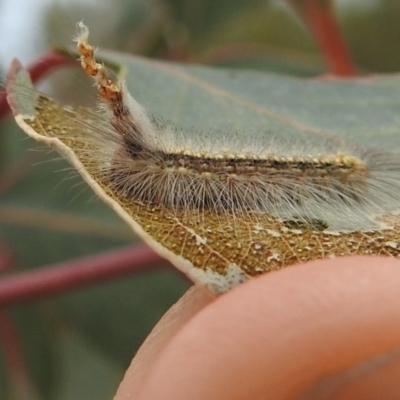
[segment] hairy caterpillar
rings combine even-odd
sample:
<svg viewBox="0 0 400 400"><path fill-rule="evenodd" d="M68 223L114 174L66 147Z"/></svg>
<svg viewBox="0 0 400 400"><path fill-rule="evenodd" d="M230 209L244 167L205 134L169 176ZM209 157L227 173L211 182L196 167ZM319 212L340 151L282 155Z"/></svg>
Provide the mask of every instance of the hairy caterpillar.
<svg viewBox="0 0 400 400"><path fill-rule="evenodd" d="M263 272L311 259L346 254L383 254L397 256L399 252L396 237L399 231L396 213L400 207L400 164L397 156L349 144L338 138L321 137L319 142L311 144L301 138L293 137L285 141L278 135L253 137L251 132L212 135L201 131L190 135L146 111L129 93L125 85L117 85L108 77L106 69L94 59L94 49L88 43L88 29L80 22L77 42L83 68L96 82L103 108L100 112L64 107L30 88L25 96L22 90L15 88L22 76L21 67L15 63L10 73L9 99L18 123L30 136L55 146L74 164L96 191L156 249L193 278L220 292ZM24 96L32 99L29 105L22 101Z"/></svg>

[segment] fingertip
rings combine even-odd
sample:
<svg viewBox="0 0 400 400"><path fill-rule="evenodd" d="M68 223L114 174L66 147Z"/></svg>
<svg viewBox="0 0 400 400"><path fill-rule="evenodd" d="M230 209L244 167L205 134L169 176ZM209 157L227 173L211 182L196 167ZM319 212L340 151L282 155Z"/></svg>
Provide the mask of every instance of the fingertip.
<svg viewBox="0 0 400 400"><path fill-rule="evenodd" d="M167 312L157 324L140 348L131 363L119 387L114 400L125 400L132 399L132 393L135 399L140 397L140 392L149 372L152 368L154 362L165 346L178 331L195 315L203 308L215 300L216 296L209 291L205 287L195 285L190 288Z"/></svg>
<svg viewBox="0 0 400 400"><path fill-rule="evenodd" d="M361 365L367 365L375 359L392 353L400 344L400 297L398 293L400 282L400 264L398 260L375 257L357 257L315 262L265 275L231 291L197 313L167 344L156 359L144 384L141 399L219 399L287 399L311 392L316 385L321 385L323 391L331 390L330 385L324 386L325 378L346 376ZM351 382L338 379L339 385L335 390Z"/></svg>

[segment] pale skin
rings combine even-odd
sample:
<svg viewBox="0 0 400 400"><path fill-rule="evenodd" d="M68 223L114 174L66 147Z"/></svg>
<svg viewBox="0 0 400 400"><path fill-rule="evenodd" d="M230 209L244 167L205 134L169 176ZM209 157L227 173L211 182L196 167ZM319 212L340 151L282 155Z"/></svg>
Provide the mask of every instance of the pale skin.
<svg viewBox="0 0 400 400"><path fill-rule="evenodd" d="M163 318L135 356L115 396L115 400L170 400L201 400L329 399L400 399L400 260L379 257L346 257L333 260L314 261L298 267L292 267L254 279L218 298L198 286L191 288Z"/></svg>

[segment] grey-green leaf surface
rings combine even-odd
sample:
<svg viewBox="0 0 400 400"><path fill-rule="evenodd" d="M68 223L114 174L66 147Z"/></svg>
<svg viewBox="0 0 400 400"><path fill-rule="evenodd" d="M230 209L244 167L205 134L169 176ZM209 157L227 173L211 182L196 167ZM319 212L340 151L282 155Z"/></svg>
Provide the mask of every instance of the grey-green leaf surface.
<svg viewBox="0 0 400 400"><path fill-rule="evenodd" d="M342 79L329 76L304 79L258 72L242 72L208 68L200 66L186 66L169 63L154 62L141 58L102 52L103 57L118 60L127 68L126 75L127 86L136 99L148 109L181 127L188 129L184 132L191 135L191 127L195 132L201 129L217 133L231 129L245 135L249 132L251 136L264 135L300 137L304 140L317 144L320 138L336 136L351 142L378 149L395 152L399 149L400 97L400 76L396 74L383 76L375 75L353 79Z"/></svg>

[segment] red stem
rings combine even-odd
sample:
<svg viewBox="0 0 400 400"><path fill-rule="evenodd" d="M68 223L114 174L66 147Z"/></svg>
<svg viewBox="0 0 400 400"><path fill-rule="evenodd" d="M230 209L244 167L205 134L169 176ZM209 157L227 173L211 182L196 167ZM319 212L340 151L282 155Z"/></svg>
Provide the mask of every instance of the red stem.
<svg viewBox="0 0 400 400"><path fill-rule="evenodd" d="M63 54L55 51L50 51L28 67L28 71L30 72L31 78L33 82L36 82L54 70L62 67L67 66L79 65L74 59ZM0 94L0 120L4 118L10 111L7 100L5 91Z"/></svg>
<svg viewBox="0 0 400 400"><path fill-rule="evenodd" d="M0 345L5 363L6 368L13 393L16 397L21 399L36 398L35 391L31 381L30 381L27 367L26 367L24 354L17 329L12 321L7 315L3 309L0 309Z"/></svg>
<svg viewBox="0 0 400 400"><path fill-rule="evenodd" d="M0 279L0 304L1 306L41 299L47 296L53 295L79 288L85 285L103 281L140 271L147 270L151 267L166 263L166 261L145 246L124 248L79 259L73 260L32 271L25 272L9 277L4 277Z"/></svg>
<svg viewBox="0 0 400 400"><path fill-rule="evenodd" d="M340 28L334 15L333 2L328 0L288 0L300 14L311 31L316 40L327 63L331 72L336 75L343 76L354 76L356 72L354 64L352 60L345 40Z"/></svg>

